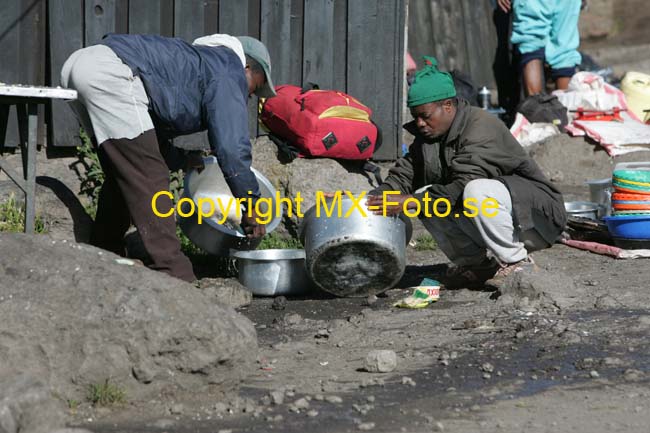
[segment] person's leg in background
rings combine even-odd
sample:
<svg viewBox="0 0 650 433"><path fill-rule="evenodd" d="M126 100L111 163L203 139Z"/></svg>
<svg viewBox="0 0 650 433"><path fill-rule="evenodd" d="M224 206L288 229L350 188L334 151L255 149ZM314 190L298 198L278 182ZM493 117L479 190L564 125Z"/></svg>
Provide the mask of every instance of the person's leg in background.
<svg viewBox="0 0 650 433"><path fill-rule="evenodd" d="M556 89L560 90L564 90L568 88L569 81L575 72L576 66L580 64L582 59L578 49L580 42L579 29L578 24L582 0L547 0L551 3L554 3L554 11L549 42L545 51L546 60L551 68L552 79L556 82Z"/></svg>
<svg viewBox="0 0 650 433"><path fill-rule="evenodd" d="M519 102L520 98L520 86L518 62L518 57L515 53L510 42L512 23L512 8L507 12L497 6L494 10L493 17L493 22L495 26L497 37L497 45L493 67L493 71L497 87L499 102L499 106L504 108L508 114L508 117L514 121L514 113Z"/></svg>
<svg viewBox="0 0 650 433"><path fill-rule="evenodd" d="M542 93L545 87L544 72L544 59L546 46L550 37L552 13L553 9L548 0L513 0L513 23L511 41L520 55L520 67L524 89L526 96Z"/></svg>

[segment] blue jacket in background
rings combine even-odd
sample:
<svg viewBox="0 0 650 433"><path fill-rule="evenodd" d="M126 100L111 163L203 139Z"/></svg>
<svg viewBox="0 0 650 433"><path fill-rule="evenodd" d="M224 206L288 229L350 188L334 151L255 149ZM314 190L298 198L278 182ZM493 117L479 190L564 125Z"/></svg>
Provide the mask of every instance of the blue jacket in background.
<svg viewBox="0 0 650 433"><path fill-rule="evenodd" d="M157 128L161 128L165 134L172 136L187 135L207 129L210 146L217 159L233 195L237 197L260 197L258 182L250 169L252 159L248 125L248 88L244 69L238 56L230 48L218 47L194 46L180 39L149 35L126 35L108 34L100 43L111 48L122 61L130 67L135 75L141 78L149 98L151 111Z"/></svg>

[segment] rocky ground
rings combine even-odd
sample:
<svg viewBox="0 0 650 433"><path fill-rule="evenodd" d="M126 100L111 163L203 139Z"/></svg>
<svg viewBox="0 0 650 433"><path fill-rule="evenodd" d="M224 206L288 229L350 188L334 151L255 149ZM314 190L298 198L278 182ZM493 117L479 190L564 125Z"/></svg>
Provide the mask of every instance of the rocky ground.
<svg viewBox="0 0 650 433"><path fill-rule="evenodd" d="M390 306L424 277L434 277L444 268L445 258L438 250L423 250L416 242L407 249L409 266L398 287L375 299L338 299L319 292L302 299L256 298L251 301L234 279L204 280L209 290L190 287L109 255L99 259L98 250L59 240L65 235L55 229L52 240L26 240L19 235L1 237L3 251L1 297L0 357L5 365L22 366L34 376L44 403L68 415L67 425L99 432L212 432L301 431L513 432L576 431L580 432L643 431L650 421L650 352L647 337L650 327L647 260L617 260L558 245L533 255L540 269L511 282L499 291L442 290L440 301L422 310L401 310ZM612 160L587 141L560 136L530 150L543 168L561 187L569 200L589 198L584 180L609 176ZM107 376L128 391L122 403L102 407L89 404L85 390L89 383ZM367 372L367 354L377 350L392 351L379 372ZM288 192L295 188L292 177L310 169L285 167L275 175ZM229 355L217 369L210 354L220 352L219 344ZM239 393L221 384L244 374ZM48 399L42 383L64 391ZM637 153L616 160L644 160L649 154ZM39 324L34 328L20 318L27 312ZM239 317L220 306L225 302L238 307ZM12 404L13 413L28 413L29 406ZM423 227L416 223L414 240L425 234ZM0 402L30 400L28 395L22 399L0 396ZM254 325L258 348L249 339ZM60 320L51 312L64 309L68 307ZM67 237L74 236L66 222ZM170 348L175 341L184 349ZM183 316L190 310L194 321ZM175 317L176 325L164 318ZM80 286L92 288L80 293Z"/></svg>

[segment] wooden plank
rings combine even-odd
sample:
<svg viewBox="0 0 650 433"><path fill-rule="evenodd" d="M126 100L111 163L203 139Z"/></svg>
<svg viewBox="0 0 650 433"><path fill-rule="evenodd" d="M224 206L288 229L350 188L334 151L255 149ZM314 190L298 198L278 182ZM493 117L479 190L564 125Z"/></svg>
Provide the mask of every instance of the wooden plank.
<svg viewBox="0 0 650 433"><path fill-rule="evenodd" d="M0 51L2 54L2 60L0 63L0 82L11 83L16 83L20 82L18 75L18 67L20 58L19 41L20 32L21 0L4 0L2 8L2 13L0 13ZM11 119L8 123L11 124Z"/></svg>
<svg viewBox="0 0 650 433"><path fill-rule="evenodd" d="M98 43L105 34L116 32L116 12L117 0L85 0L85 38L84 45L89 46Z"/></svg>
<svg viewBox="0 0 650 433"><path fill-rule="evenodd" d="M240 0L220 0L219 5L219 32L236 36L245 35L249 34L248 12L249 6L249 2Z"/></svg>
<svg viewBox="0 0 650 433"><path fill-rule="evenodd" d="M247 35L260 39L261 33L261 4L267 0L248 0L249 4L248 9L248 30Z"/></svg>
<svg viewBox="0 0 650 433"><path fill-rule="evenodd" d="M305 0L304 20L303 63L303 79L305 83L311 82L317 84L324 89L332 89L334 72L334 0Z"/></svg>
<svg viewBox="0 0 650 433"><path fill-rule="evenodd" d="M272 65L272 77L275 85L290 84L302 86L302 55L303 47L302 43L303 21L303 0L272 0L262 2L261 17L261 39L269 49Z"/></svg>
<svg viewBox="0 0 650 433"><path fill-rule="evenodd" d="M46 19L44 0L4 0L2 4L2 11L0 15L0 51L2 58L0 62L0 82L39 85L44 84L45 76L45 27ZM16 147L19 143L19 138L15 110L11 107L8 121L5 147ZM41 120L39 134L43 143L43 124Z"/></svg>
<svg viewBox="0 0 650 433"><path fill-rule="evenodd" d="M347 91L347 24L348 0L335 0L334 9L333 52L332 65L333 63L332 75L332 87L343 91Z"/></svg>
<svg viewBox="0 0 650 433"><path fill-rule="evenodd" d="M356 97L373 109L373 118L383 131L384 142L374 159L391 160L396 158L401 128L401 90L404 77L403 64L404 50L405 2L401 0L348 0L348 47L347 56L348 62L347 73L348 93Z"/></svg>
<svg viewBox="0 0 650 433"><path fill-rule="evenodd" d="M456 69L469 74L469 64L466 47L467 47L462 4L457 0L436 0L432 2L432 33L434 34L435 50L435 55L439 63L441 69L450 71Z"/></svg>
<svg viewBox="0 0 650 433"><path fill-rule="evenodd" d="M207 35L219 33L219 0L206 0L204 3L204 34Z"/></svg>
<svg viewBox="0 0 650 433"><path fill-rule="evenodd" d="M478 89L482 86L494 87L495 80L492 69L496 48L496 32L492 20L492 8L490 4L490 0L461 0L463 10L466 39L466 50L468 57L468 72Z"/></svg>
<svg viewBox="0 0 650 433"><path fill-rule="evenodd" d="M75 51L83 47L84 35L84 0L48 0L49 24L50 81L51 86L59 86L61 69L68 57ZM79 130L79 123L69 105L62 101L52 101L49 119L49 132L48 142L54 146L68 147L80 145Z"/></svg>
<svg viewBox="0 0 650 433"><path fill-rule="evenodd" d="M173 34L173 0L160 0L155 2L135 1L128 2L128 33L135 34L152 34L170 36Z"/></svg>
<svg viewBox="0 0 650 433"><path fill-rule="evenodd" d="M317 83L323 88L330 88L346 91L347 87L346 68L347 58L346 54L347 46L347 26L348 0L305 0L305 7L303 53L303 83L312 82Z"/></svg>
<svg viewBox="0 0 650 433"><path fill-rule="evenodd" d="M432 23L433 14L432 7L433 0L409 1L408 50L412 56L419 68L423 65L421 58L425 55L435 55L434 29Z"/></svg>
<svg viewBox="0 0 650 433"><path fill-rule="evenodd" d="M174 36L185 40L191 42L197 38L204 35L204 0L175 0L174 5Z"/></svg>

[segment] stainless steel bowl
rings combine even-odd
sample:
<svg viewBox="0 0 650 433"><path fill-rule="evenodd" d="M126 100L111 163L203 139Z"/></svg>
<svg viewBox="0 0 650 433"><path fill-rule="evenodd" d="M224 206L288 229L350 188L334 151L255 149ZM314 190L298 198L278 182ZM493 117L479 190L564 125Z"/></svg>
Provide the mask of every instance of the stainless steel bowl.
<svg viewBox="0 0 650 433"><path fill-rule="evenodd" d="M575 201L571 202L564 202L566 213L567 211L568 216L572 216L583 217L595 220L599 220L599 212L601 212L601 207L597 203L581 201Z"/></svg>
<svg viewBox="0 0 650 433"><path fill-rule="evenodd" d="M231 249L240 250L251 250L256 248L262 239L248 239L244 234L225 225L219 224L213 220L204 218L201 224L198 223L198 216L196 212L192 216L184 218L179 216L178 221L182 230L192 242L210 254L222 256L228 256ZM185 176L183 196L193 200L197 194L206 192L232 195L215 157L211 156L204 159L205 168L199 173L194 169ZM266 226L266 233L272 232L281 223L281 216L277 216L275 199L276 191L270 181L254 168L251 168L258 181L262 198L270 198L274 200L272 205L273 219ZM189 204L182 207L183 213L188 213Z"/></svg>
<svg viewBox="0 0 650 433"><path fill-rule="evenodd" d="M304 295L313 291L315 287L308 275L305 266L305 251L298 249L269 249L265 250L245 251L233 251L231 256L237 259L237 266L240 283L250 290L253 294L261 296L292 295Z"/></svg>
<svg viewBox="0 0 650 433"><path fill-rule="evenodd" d="M408 217L385 217L372 214L365 205L365 200L360 204L366 213L365 217L356 209L345 219L346 214L353 206L352 200L345 198L341 200L342 218L334 214L329 218L322 212L319 218L316 214L316 207L312 207L304 216L300 236L306 252L307 271L314 282L322 289L337 296L352 297L364 297L382 292L391 288L399 281L404 272L406 263L405 250L412 233L412 226Z"/></svg>

